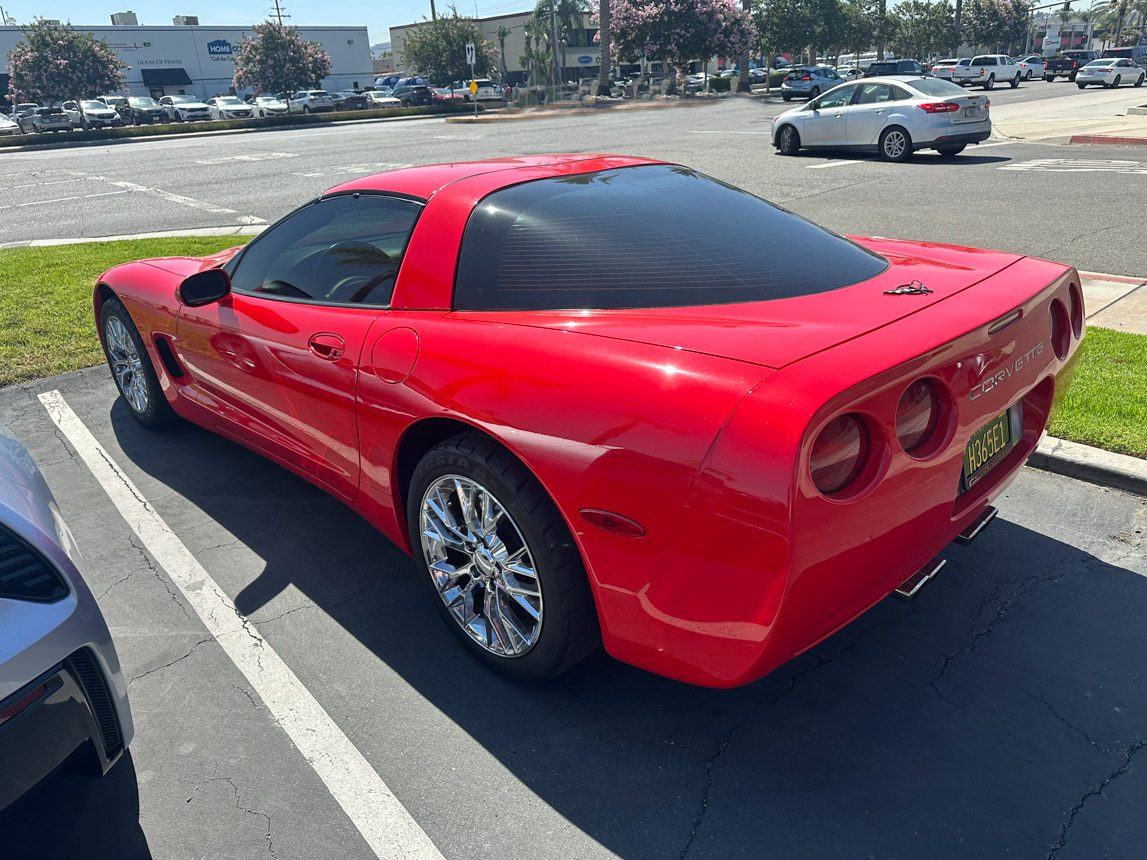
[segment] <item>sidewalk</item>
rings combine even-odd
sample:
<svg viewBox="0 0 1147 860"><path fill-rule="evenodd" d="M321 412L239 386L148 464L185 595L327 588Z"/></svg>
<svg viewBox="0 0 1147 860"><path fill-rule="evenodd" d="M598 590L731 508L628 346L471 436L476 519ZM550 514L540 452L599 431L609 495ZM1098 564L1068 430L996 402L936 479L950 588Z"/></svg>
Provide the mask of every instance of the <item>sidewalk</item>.
<svg viewBox="0 0 1147 860"><path fill-rule="evenodd" d="M1025 83L1024 87L1052 87L1064 93L1051 98L1013 104L993 105L991 112L994 133L1004 137L1060 143L1074 143L1147 144L1147 114L1133 114L1128 112L1147 104L1147 87L1101 90L1090 87L1082 91L1068 81L1057 81L1053 83L1037 81Z"/></svg>
<svg viewBox="0 0 1147 860"><path fill-rule="evenodd" d="M1143 335L1147 335L1147 279L1080 272L1088 325Z"/></svg>

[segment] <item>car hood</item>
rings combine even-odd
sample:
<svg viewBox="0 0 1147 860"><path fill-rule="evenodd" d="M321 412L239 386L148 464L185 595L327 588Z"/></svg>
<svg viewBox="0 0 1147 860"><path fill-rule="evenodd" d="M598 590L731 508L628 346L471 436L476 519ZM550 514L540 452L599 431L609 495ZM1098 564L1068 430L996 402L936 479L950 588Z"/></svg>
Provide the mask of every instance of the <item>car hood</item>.
<svg viewBox="0 0 1147 860"><path fill-rule="evenodd" d="M743 361L775 369L863 335L935 305L1023 259L1015 254L937 244L854 237L855 241L883 256L891 265L875 278L829 292L763 302L698 307L586 311L457 312L456 316L500 324L517 324L652 344ZM917 281L932 292L892 294L885 292Z"/></svg>

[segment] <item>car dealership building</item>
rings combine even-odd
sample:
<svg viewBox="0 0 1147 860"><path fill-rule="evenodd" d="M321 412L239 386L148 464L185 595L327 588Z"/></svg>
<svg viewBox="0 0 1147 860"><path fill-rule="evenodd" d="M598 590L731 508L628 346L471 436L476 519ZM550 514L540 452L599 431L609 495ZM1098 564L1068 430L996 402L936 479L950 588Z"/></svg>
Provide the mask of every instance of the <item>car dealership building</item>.
<svg viewBox="0 0 1147 860"><path fill-rule="evenodd" d="M242 41L255 33L251 27L221 26L157 26L73 25L74 30L92 33L96 38L106 40L128 67L122 92L133 95L151 95L158 98L164 95L188 94L205 98L230 92L233 86L234 66L233 57ZM331 27L298 27L300 37L321 43L332 60L331 74L320 83L321 88L335 91L370 86L373 79L370 46L366 27ZM19 26L2 26L0 30L0 58L5 58L24 37ZM7 94L8 79L6 61L0 64L0 94Z"/></svg>

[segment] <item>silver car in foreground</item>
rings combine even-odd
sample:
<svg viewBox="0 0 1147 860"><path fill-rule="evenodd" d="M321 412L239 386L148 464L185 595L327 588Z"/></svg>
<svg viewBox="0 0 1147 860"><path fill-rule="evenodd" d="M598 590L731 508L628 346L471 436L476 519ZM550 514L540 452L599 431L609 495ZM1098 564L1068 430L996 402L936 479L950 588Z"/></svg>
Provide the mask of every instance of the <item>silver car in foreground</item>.
<svg viewBox="0 0 1147 860"><path fill-rule="evenodd" d="M907 161L917 149L934 149L946 157L957 155L969 144L979 143L990 136L989 100L983 95L971 95L955 84L932 77L887 76L864 79L835 87L801 107L781 113L772 122L772 143L783 155L795 155L803 148L847 149L876 152L888 161Z"/></svg>
<svg viewBox="0 0 1147 860"><path fill-rule="evenodd" d="M5 808L69 758L98 774L106 773L126 748L134 733L125 683L110 633L94 598L81 575L78 551L46 482L23 446L0 426L0 809Z"/></svg>

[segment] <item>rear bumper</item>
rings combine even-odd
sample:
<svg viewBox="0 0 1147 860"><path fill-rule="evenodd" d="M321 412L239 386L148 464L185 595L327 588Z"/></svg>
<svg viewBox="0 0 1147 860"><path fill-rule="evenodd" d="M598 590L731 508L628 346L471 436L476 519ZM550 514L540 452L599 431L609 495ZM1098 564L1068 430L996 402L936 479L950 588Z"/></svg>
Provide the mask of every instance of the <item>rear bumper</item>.
<svg viewBox="0 0 1147 860"><path fill-rule="evenodd" d="M105 773L118 759L124 748L124 732L112 703L107 681L91 653L83 648L0 703L0 763L0 811L5 808L54 771L81 746L89 743L100 773Z"/></svg>
<svg viewBox="0 0 1147 860"><path fill-rule="evenodd" d="M990 121L985 128L981 128L974 132L951 134L941 134L929 140L914 141L914 149L925 149L940 146L948 146L965 145L979 143L991 136Z"/></svg>
<svg viewBox="0 0 1147 860"><path fill-rule="evenodd" d="M598 590L605 647L618 659L691 683L725 688L754 681L816 644L886 597L969 526L1001 494L1030 456L1071 373L1082 333L1072 335L1061 358L1050 340L1049 321L1053 301L1066 302L1070 285L1080 283L1073 270L1040 260L1024 259L926 310L779 370L730 416L692 485L671 542L659 559L654 578L635 592ZM870 468L852 496L829 500L814 489L808 466L813 437L827 421L845 411L865 416L874 445ZM895 406L908 383L923 376L936 381L948 397L937 447L919 460L904 453L895 438ZM976 431L1019 403L1013 444L991 471L966 491L962 485L965 448ZM1016 322L989 334L991 323L1018 311Z"/></svg>

